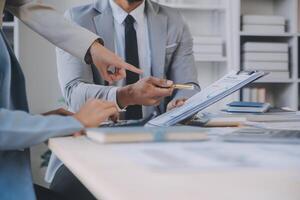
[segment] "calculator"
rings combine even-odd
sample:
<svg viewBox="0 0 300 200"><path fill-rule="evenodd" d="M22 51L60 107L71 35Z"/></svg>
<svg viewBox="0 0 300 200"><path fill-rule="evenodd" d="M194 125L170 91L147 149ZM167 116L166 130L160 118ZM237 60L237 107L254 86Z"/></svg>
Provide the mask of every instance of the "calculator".
<svg viewBox="0 0 300 200"><path fill-rule="evenodd" d="M112 127L141 127L145 125L148 121L154 118L158 115L157 112L154 112L147 117L142 119L136 120L118 120L117 122L113 122L111 121L102 123L100 126L101 127L107 128Z"/></svg>

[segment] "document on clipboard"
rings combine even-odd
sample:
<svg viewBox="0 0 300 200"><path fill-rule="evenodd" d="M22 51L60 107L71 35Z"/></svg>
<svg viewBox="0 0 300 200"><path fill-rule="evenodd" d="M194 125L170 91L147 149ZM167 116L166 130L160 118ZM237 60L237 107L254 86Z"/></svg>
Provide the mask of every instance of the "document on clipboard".
<svg viewBox="0 0 300 200"><path fill-rule="evenodd" d="M185 102L183 106L176 108L157 117L149 121L145 126L148 127L168 127L176 124L194 115L200 111L215 103L219 101L238 90L250 83L268 74L264 72L260 71L243 71L235 72L237 71L232 71L217 81L201 91L193 96Z"/></svg>

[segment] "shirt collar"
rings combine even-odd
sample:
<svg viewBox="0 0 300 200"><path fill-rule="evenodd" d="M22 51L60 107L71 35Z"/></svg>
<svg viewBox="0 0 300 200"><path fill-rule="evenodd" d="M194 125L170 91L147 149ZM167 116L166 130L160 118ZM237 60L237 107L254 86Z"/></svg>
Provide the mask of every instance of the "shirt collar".
<svg viewBox="0 0 300 200"><path fill-rule="evenodd" d="M114 19L120 24L122 24L126 18L128 14L128 13L124 11L121 7L114 2L114 0L109 0L111 6ZM145 0L144 0L142 4L140 5L135 9L131 12L129 13L135 20L137 24L138 24L142 23L145 16L145 12L144 14L145 8Z"/></svg>

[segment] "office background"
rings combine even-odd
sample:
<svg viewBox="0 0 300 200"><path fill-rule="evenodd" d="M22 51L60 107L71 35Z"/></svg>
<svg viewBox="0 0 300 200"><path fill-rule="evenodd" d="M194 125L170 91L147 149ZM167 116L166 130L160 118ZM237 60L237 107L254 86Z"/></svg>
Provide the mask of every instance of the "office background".
<svg viewBox="0 0 300 200"><path fill-rule="evenodd" d="M300 24L299 13L300 0L156 0L163 4L167 4L180 10L185 18L191 30L195 40L194 48L200 84L203 88L231 70L250 69L249 64L265 62L277 65L280 70L269 69L266 65L266 69L273 72L274 76L260 81L245 89L240 93L233 94L213 108L218 109L227 102L240 98L244 100L267 101L278 107L289 107L293 109L299 109L300 74L298 57L299 51ZM5 23L5 30L11 36L11 40L24 71L27 83L27 89L30 109L32 113L40 113L63 106L62 97L58 83L56 65L55 47L30 30L21 23L17 21L12 23ZM252 42L284 43L288 46L287 50L268 52L272 57L268 60L261 60L261 55L266 55L253 47ZM43 183L43 176L44 170L40 168L40 154L46 150L45 144L33 148L33 165L34 177L39 184ZM43 2L53 5L62 13L68 8L75 5L92 2L94 0L43 0ZM263 20L255 20L252 15L269 15L283 18L285 22L280 22L280 19L261 24ZM271 55L279 55L275 53L279 53L282 59L277 60ZM246 15L251 18L242 17Z"/></svg>

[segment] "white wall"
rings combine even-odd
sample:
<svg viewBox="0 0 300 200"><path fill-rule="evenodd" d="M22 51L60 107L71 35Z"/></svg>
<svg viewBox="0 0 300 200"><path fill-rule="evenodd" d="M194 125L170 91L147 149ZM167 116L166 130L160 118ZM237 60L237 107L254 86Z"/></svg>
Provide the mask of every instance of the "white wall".
<svg viewBox="0 0 300 200"><path fill-rule="evenodd" d="M20 26L20 62L26 78L26 86L30 109L31 113L40 113L59 107L60 103L57 102L62 96L60 90L57 77L55 51L55 47L21 23ZM32 148L31 150L32 154L32 164L34 181L41 185L46 185L43 180L45 169L40 169L41 160L40 159L41 154L47 150L47 146L43 144ZM43 2L50 4L59 9L62 14L66 8L83 3L88 3L93 0L44 0ZM58 34L59 30L57 30Z"/></svg>
<svg viewBox="0 0 300 200"><path fill-rule="evenodd" d="M30 111L33 113L39 113L47 111L56 108L60 106L58 100L62 97L58 83L57 76L56 64L55 51L55 47L21 23L20 28L20 61L24 71L26 77L27 85L27 92L29 103ZM92 0L44 0L43 2L50 4L54 6L59 9L59 11L63 13L66 8L79 4L88 3ZM59 30L56 31L59 33Z"/></svg>

